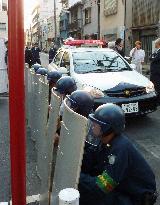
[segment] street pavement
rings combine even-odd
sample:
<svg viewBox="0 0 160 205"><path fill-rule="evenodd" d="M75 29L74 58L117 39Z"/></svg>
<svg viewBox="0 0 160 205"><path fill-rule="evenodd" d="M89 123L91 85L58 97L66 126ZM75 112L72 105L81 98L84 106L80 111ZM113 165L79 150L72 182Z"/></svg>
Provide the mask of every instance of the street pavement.
<svg viewBox="0 0 160 205"><path fill-rule="evenodd" d="M157 186L159 193L160 191L160 133L160 106L157 111L148 115L149 116L136 118L127 119L126 128L126 132L131 140L136 144L138 148L149 163L153 169L156 175ZM0 152L1 150L0 159L0 202L9 201L10 195L10 169L9 146L9 141L8 108L8 97L0 97ZM41 182L38 176L36 171L37 151L35 146L35 142L31 138L31 134L29 129L26 130L27 136L27 179L26 177L27 185L27 195L29 196L39 194ZM42 53L41 56L42 65L46 67L48 64L48 55ZM160 204L160 200L159 198L156 205Z"/></svg>

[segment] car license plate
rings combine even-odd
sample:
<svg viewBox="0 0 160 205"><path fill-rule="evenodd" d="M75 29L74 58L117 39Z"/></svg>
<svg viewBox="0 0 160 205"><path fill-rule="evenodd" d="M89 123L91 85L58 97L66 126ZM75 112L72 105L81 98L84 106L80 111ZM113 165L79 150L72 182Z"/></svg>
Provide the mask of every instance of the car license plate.
<svg viewBox="0 0 160 205"><path fill-rule="evenodd" d="M122 104L122 108L125 114L126 113L135 113L139 111L138 102L134 103L124 104Z"/></svg>

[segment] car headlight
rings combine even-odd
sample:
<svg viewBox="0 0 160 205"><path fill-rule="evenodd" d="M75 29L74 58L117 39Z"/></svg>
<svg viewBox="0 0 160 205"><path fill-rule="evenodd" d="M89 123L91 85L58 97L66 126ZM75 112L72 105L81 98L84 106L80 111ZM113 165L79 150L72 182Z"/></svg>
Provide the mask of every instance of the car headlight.
<svg viewBox="0 0 160 205"><path fill-rule="evenodd" d="M155 92L154 84L151 82L147 85L146 90L147 93Z"/></svg>
<svg viewBox="0 0 160 205"><path fill-rule="evenodd" d="M83 90L84 90L88 92L95 98L99 98L104 97L104 93L100 90L96 88L88 86L83 86Z"/></svg>

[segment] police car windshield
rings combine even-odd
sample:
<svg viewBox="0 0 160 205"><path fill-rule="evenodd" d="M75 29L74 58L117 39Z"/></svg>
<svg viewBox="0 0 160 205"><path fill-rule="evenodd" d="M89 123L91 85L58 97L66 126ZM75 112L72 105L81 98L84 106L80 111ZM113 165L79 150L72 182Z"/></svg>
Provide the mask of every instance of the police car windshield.
<svg viewBox="0 0 160 205"><path fill-rule="evenodd" d="M128 64L118 55L113 51L104 51L100 50L102 51L91 51L77 52L73 52L73 60L74 68L75 72L79 74L90 73L95 73L100 72L98 73L112 72L127 71L125 70L130 71L132 70Z"/></svg>

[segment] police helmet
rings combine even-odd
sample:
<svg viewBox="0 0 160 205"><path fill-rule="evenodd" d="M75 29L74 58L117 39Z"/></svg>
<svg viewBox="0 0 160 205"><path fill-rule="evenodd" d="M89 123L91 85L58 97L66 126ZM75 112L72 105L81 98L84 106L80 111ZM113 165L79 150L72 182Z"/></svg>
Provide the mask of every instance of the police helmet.
<svg viewBox="0 0 160 205"><path fill-rule="evenodd" d="M49 72L47 76L47 80L50 82L56 83L62 76L62 74L60 72L56 71L53 71Z"/></svg>
<svg viewBox="0 0 160 205"><path fill-rule="evenodd" d="M39 64L35 64L31 66L33 67L31 68L33 68L35 72L40 68L41 68L43 67Z"/></svg>
<svg viewBox="0 0 160 205"><path fill-rule="evenodd" d="M45 75L49 74L48 73L48 70L46 68L42 67L40 67L36 72L36 74Z"/></svg>
<svg viewBox="0 0 160 205"><path fill-rule="evenodd" d="M116 134L119 134L123 132L125 127L125 115L123 111L119 106L114 104L109 103L100 106L96 109L94 114L90 114L89 117L90 120L95 122L95 123L99 124L101 128L102 136L105 136L113 132Z"/></svg>
<svg viewBox="0 0 160 205"><path fill-rule="evenodd" d="M79 114L84 115L82 116L88 117L88 116L91 112L93 108L94 102L93 98L87 91L81 90L77 90L75 91L69 96L67 96L67 103L69 103L69 107Z"/></svg>
<svg viewBox="0 0 160 205"><path fill-rule="evenodd" d="M62 77L57 81L56 86L56 91L57 91L61 94L69 95L74 91L77 89L76 83L74 79L73 78L68 76L63 76L65 77Z"/></svg>

